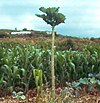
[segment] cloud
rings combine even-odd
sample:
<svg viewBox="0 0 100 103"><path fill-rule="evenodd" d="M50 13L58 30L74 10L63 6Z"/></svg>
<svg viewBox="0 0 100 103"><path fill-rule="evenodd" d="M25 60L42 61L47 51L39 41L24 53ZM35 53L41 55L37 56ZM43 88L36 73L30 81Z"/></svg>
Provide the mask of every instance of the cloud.
<svg viewBox="0 0 100 103"><path fill-rule="evenodd" d="M8 16L2 16L1 14L0 19L0 28L6 28L4 27L8 28L12 28L12 22L11 24L12 21L10 17ZM10 24L10 25L9 26L9 24Z"/></svg>
<svg viewBox="0 0 100 103"><path fill-rule="evenodd" d="M100 0L83 0L85 1L79 0L8 0L10 1L5 0L1 0L0 5L0 28L13 28L13 30L16 26L18 29L29 28L27 29L45 30L51 30L49 26L41 19L35 16L36 13L42 13L39 11L39 7L43 6L46 7L54 6L56 7L60 7L60 12L61 12L65 15L67 19L66 18L66 23L64 24L59 25L56 30L61 33L64 34L76 35L78 36L86 33L90 35L90 33L95 34L100 33L99 26L100 28L100 8L99 3L100 5Z"/></svg>
<svg viewBox="0 0 100 103"><path fill-rule="evenodd" d="M1 22L0 28L4 28L13 29L16 27L19 29L27 28L30 29L35 29L35 24L31 22L34 22L35 19L33 19L35 18L30 15L23 15L25 16L16 17L18 18L13 18L9 16L0 16L0 24ZM2 18L3 18L3 19L2 20Z"/></svg>

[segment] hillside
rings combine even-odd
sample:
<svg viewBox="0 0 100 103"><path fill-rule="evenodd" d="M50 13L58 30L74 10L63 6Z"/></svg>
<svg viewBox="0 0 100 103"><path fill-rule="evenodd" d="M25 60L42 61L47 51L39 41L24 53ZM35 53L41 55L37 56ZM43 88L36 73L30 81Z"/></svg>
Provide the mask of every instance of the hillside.
<svg viewBox="0 0 100 103"><path fill-rule="evenodd" d="M3 29L1 29L0 32L0 38L1 36L0 41L3 42L10 42L25 43L29 43L36 46L38 48L47 49L51 49L51 34L49 34L45 31L38 31L32 30L28 30L26 31L31 31L31 34L21 34L11 35L11 32L15 32L15 30ZM56 49L61 50L71 49L70 48L73 50L83 50L81 49L85 47L84 46L90 45L94 45L95 46L100 44L100 39L98 38L78 38L69 36L65 36L58 34L56 34L56 38L55 43Z"/></svg>

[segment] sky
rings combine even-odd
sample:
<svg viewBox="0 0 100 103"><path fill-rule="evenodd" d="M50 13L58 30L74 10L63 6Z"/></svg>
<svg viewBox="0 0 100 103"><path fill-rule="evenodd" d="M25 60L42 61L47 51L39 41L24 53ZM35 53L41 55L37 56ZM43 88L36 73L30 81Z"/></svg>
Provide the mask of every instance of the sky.
<svg viewBox="0 0 100 103"><path fill-rule="evenodd" d="M45 23L42 19L35 16L35 14L43 14L39 10L40 7L60 7L59 12L63 13L66 17L65 23L63 23L57 26L56 29L57 33L64 35L72 36L77 37L100 37L100 0L0 0L0 29L13 29L18 28L16 29L21 30L24 28L36 30L49 31L51 30L51 27Z"/></svg>

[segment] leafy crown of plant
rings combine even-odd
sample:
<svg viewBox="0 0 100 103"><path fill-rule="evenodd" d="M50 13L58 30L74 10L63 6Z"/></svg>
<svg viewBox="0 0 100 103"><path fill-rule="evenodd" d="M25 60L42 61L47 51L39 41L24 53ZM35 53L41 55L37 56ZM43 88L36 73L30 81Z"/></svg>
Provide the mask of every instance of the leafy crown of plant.
<svg viewBox="0 0 100 103"><path fill-rule="evenodd" d="M66 23L64 22L66 18L65 17L62 13L59 13L59 7L55 8L57 7L51 7L47 8L41 7L38 9L43 12L44 13L46 13L41 15L37 14L35 15L43 19L46 23L52 25L50 26L55 26L60 24L61 23Z"/></svg>

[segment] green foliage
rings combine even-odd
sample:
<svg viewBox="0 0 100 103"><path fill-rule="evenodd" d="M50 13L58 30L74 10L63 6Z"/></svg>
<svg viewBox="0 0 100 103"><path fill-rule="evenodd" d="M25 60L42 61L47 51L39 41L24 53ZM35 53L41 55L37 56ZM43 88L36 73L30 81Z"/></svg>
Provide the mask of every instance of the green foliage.
<svg viewBox="0 0 100 103"><path fill-rule="evenodd" d="M78 81L74 82L76 81L72 82L66 82L68 90L70 90L70 93L75 94L73 95L78 96L79 95L79 91L83 89L82 88L86 87L85 88L84 92L86 93L87 92L99 90L100 92L100 79L98 79L100 75L100 73L96 74L89 74L87 78L80 78Z"/></svg>
<svg viewBox="0 0 100 103"><path fill-rule="evenodd" d="M37 48L40 48L46 50L51 49L51 42L49 41L46 42L42 40L39 40L39 42L38 40L34 46Z"/></svg>
<svg viewBox="0 0 100 103"><path fill-rule="evenodd" d="M24 95L22 91L21 93L21 91L17 93L14 91L11 93L13 94L13 98L18 98L24 100L26 99L25 95Z"/></svg>
<svg viewBox="0 0 100 103"><path fill-rule="evenodd" d="M52 25L50 26L55 26L61 24L59 23L64 23L65 19L65 17L62 13L58 13L59 11L59 6L58 8L54 7L44 8L45 7L41 7L38 9L44 13L44 14L41 15L37 14L35 15L43 19L46 23Z"/></svg>
<svg viewBox="0 0 100 103"><path fill-rule="evenodd" d="M74 42L70 39L68 39L67 42L67 48L69 49L73 49L74 47Z"/></svg>
<svg viewBox="0 0 100 103"><path fill-rule="evenodd" d="M4 29L0 29L0 38L11 37L11 32L16 31L14 30Z"/></svg>
<svg viewBox="0 0 100 103"><path fill-rule="evenodd" d="M42 77L43 75L43 83L52 81L51 80L51 74L50 70L51 58L51 50L47 50L37 49L33 46L28 44L9 43L8 43L2 43L4 42L0 43L0 89L9 89L10 91L14 91L16 87L18 87L22 88L25 93L29 88L34 86L35 88L35 82L33 76L33 72L34 68L37 68L43 72ZM63 84L67 81L78 80L78 79L88 77L88 74L92 73L97 75L94 77L100 79L100 74L99 74L96 73L99 73L100 69L100 46L96 47L97 46L86 46L83 51L80 52L78 51L67 50L63 51L55 51L55 67L56 83L60 83L60 84L63 88ZM99 80L98 83L100 84ZM81 82L83 82L82 80Z"/></svg>
<svg viewBox="0 0 100 103"><path fill-rule="evenodd" d="M70 50L68 49L76 50L76 46L74 42L72 42L74 41L70 39L66 40L68 39L62 41L60 40L55 40L56 51L57 50ZM40 48L45 50L50 49L51 49L51 41L48 40L48 41L39 40L38 42L37 40L34 46L37 48ZM81 45L80 48L82 48ZM60 41L60 42L59 43L59 41Z"/></svg>
<svg viewBox="0 0 100 103"><path fill-rule="evenodd" d="M28 31L27 28L23 28L22 30L24 31Z"/></svg>
<svg viewBox="0 0 100 103"><path fill-rule="evenodd" d="M26 92L29 86L29 83L30 79L32 76L32 71L33 67L30 61L29 62L29 58L30 60L29 55L31 55L27 49L24 48L28 47L26 48L32 49L26 45L26 47L23 45L24 46L14 43L16 44L11 43L5 44L7 43L1 43L0 46L1 44L0 49L1 49L0 62L0 70L2 77L3 82L4 84L4 80L6 85L1 84L3 85L1 85L3 89L6 88L12 88L11 91L13 91L17 85L18 86L23 87L23 90L24 88Z"/></svg>
<svg viewBox="0 0 100 103"><path fill-rule="evenodd" d="M0 31L0 38L11 37L10 33L4 32L5 31Z"/></svg>
<svg viewBox="0 0 100 103"><path fill-rule="evenodd" d="M77 82L73 81L75 82L70 83L72 82L66 82L66 86L67 85L65 89L67 90L65 91L72 94L69 95L75 95L77 97L79 94L80 89L81 91L81 87L78 85L81 83Z"/></svg>

